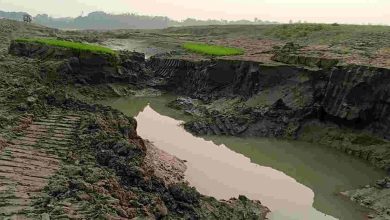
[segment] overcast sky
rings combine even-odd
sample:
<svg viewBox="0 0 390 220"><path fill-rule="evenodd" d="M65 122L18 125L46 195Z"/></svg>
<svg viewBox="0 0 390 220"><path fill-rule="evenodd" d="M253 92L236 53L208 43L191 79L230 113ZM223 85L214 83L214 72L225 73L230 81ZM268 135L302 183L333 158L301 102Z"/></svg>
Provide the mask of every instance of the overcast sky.
<svg viewBox="0 0 390 220"><path fill-rule="evenodd" d="M390 25L390 0L0 0L0 10L9 11L26 11L33 15L40 13L45 13L57 17L69 16L74 17L94 11L99 10L111 13L133 13L149 15L158 15L167 16L177 20L181 20L189 17L201 19L225 19L230 20L247 19L252 20L256 17L263 20L270 20L282 22L288 22L290 19L294 21L323 22L355 23L360 24L364 23L385 24Z"/></svg>

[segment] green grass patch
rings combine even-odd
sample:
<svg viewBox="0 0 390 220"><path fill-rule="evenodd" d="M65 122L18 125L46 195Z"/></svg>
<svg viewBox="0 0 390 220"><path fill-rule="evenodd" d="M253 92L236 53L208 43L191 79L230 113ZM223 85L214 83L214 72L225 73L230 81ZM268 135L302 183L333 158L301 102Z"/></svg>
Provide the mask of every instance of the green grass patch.
<svg viewBox="0 0 390 220"><path fill-rule="evenodd" d="M75 42L67 41L52 39L30 39L24 38L22 39L17 39L14 41L19 42L25 42L29 43L29 42L59 47L68 48L77 51L84 51L93 52L112 55L116 54L116 52L109 48L104 47L97 45L88 44Z"/></svg>
<svg viewBox="0 0 390 220"><path fill-rule="evenodd" d="M227 47L212 45L197 43L186 43L182 46L187 50L196 53L205 55L218 56L223 56L240 55L244 53L244 50L236 48Z"/></svg>

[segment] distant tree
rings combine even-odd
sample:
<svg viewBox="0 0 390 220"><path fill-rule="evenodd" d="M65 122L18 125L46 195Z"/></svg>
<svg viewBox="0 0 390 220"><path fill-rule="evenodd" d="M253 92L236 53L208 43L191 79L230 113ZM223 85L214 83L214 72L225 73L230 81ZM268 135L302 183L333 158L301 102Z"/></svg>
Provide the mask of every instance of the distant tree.
<svg viewBox="0 0 390 220"><path fill-rule="evenodd" d="M87 15L83 15L75 18L71 17L54 18L46 14L39 14L32 18L31 16L25 18L26 12L5 12L0 10L0 16L9 19L30 22L34 19L34 23L43 25L48 27L64 29L96 29L100 30L113 29L160 29L169 27L186 26L217 25L235 25L266 24L274 24L277 22L267 21L263 21L257 18L251 21L247 20L227 21L229 20L199 20L191 18L181 21L173 20L167 17L159 16L151 16L139 15L134 13L120 14L109 14L102 11L92 12Z"/></svg>

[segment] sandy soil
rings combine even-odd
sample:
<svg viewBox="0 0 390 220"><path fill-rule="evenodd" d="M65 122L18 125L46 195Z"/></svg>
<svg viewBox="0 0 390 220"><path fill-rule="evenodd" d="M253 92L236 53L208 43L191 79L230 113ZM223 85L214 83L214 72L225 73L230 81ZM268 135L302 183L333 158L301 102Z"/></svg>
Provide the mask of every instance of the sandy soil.
<svg viewBox="0 0 390 220"><path fill-rule="evenodd" d="M144 141L147 149L147 154L144 161L144 167L149 170L153 170L156 176L164 180L165 184L168 185L175 183L184 182L184 177L185 177L184 173L187 168L184 161L164 151L157 148L153 143L149 141Z"/></svg>

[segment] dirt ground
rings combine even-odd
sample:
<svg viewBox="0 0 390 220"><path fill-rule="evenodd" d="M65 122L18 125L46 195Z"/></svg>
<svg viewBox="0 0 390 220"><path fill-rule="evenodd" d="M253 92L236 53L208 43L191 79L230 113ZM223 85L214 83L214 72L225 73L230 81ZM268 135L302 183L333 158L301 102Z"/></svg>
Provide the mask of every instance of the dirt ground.
<svg viewBox="0 0 390 220"><path fill-rule="evenodd" d="M185 177L184 173L187 168L184 161L158 148L152 143L150 141L146 141L147 153L144 162L144 167L154 172L156 176L162 178L167 185L171 185L171 184L184 182L184 177Z"/></svg>

